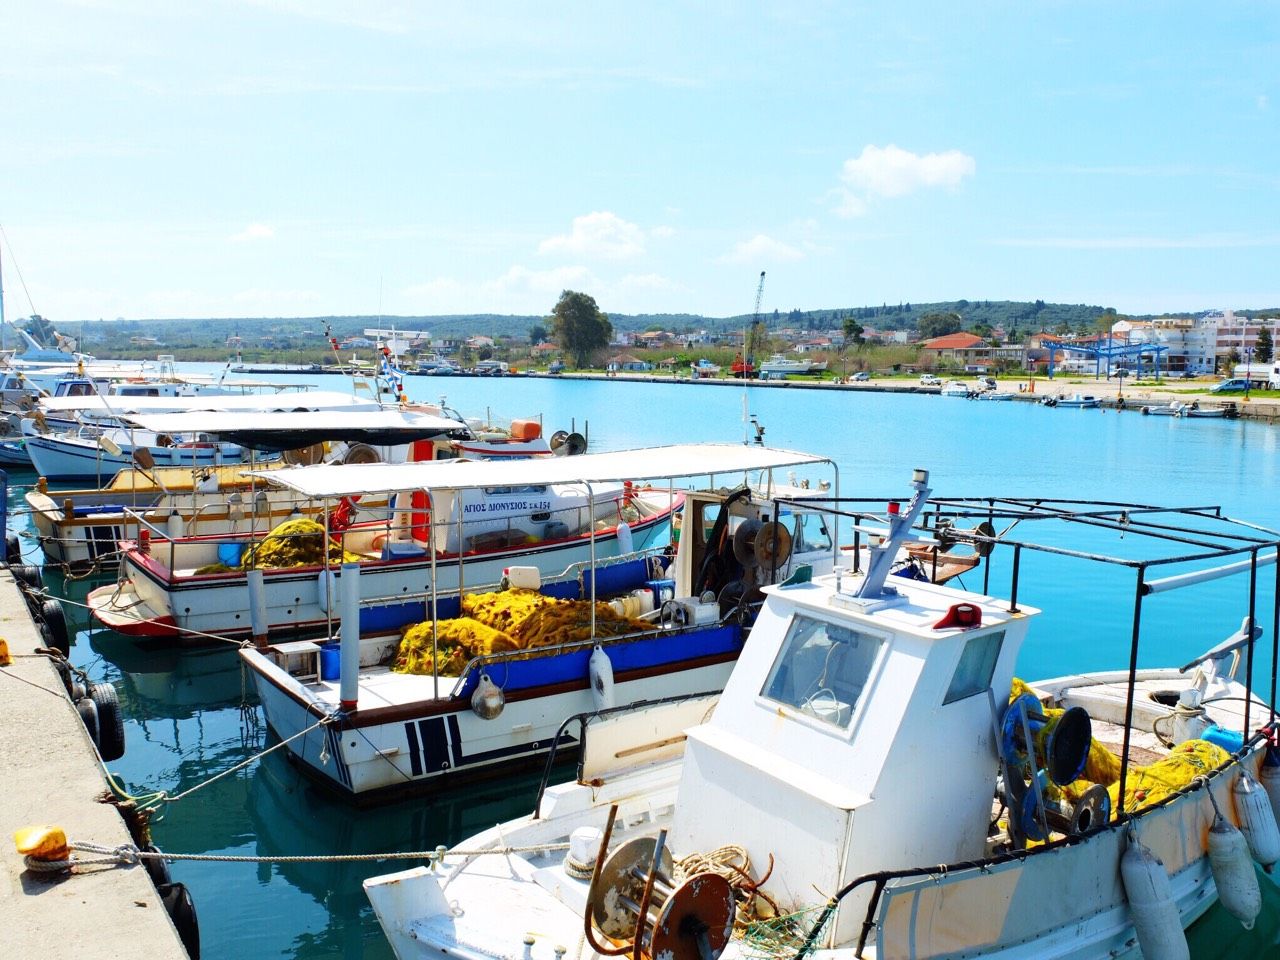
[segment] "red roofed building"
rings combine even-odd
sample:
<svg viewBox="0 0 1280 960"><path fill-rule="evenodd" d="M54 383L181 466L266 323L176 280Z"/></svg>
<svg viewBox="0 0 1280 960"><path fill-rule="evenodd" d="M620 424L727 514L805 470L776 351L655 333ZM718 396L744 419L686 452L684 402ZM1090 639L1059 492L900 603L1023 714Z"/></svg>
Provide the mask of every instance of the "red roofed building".
<svg viewBox="0 0 1280 960"><path fill-rule="evenodd" d="M934 338L923 343L921 347L921 359L925 361L954 363L962 367L972 365L984 366L992 362L992 349L988 342L973 334L960 332Z"/></svg>

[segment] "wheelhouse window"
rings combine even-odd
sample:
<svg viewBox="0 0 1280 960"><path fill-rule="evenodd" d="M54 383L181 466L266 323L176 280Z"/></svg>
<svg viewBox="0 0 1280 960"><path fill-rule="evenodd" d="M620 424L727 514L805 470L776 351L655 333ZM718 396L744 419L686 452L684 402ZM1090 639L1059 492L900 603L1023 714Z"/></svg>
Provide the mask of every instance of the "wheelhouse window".
<svg viewBox="0 0 1280 960"><path fill-rule="evenodd" d="M537 494L545 493L547 489L546 485L519 485L515 486L487 487L483 489L486 495Z"/></svg>
<svg viewBox="0 0 1280 960"><path fill-rule="evenodd" d="M1003 630L968 638L943 702L944 705L985 692L989 687L1000 652L1004 635Z"/></svg>
<svg viewBox="0 0 1280 960"><path fill-rule="evenodd" d="M831 538L823 516L810 513L800 513L795 516L793 536L792 553L800 553L831 549Z"/></svg>
<svg viewBox="0 0 1280 960"><path fill-rule="evenodd" d="M764 697L838 728L847 728L885 641L880 638L806 615L795 615L761 693Z"/></svg>

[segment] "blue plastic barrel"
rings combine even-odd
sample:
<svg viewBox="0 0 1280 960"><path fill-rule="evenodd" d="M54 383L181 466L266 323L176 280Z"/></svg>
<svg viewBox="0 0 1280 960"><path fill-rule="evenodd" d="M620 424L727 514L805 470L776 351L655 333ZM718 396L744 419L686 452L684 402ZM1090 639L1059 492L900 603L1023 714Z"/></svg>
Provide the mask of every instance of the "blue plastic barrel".
<svg viewBox="0 0 1280 960"><path fill-rule="evenodd" d="M1211 742L1230 753L1235 753L1243 747L1243 736L1240 732L1226 729L1216 724L1211 724L1201 735L1201 739Z"/></svg>
<svg viewBox="0 0 1280 960"><path fill-rule="evenodd" d="M340 677L340 643L335 641L322 644L320 648L320 678L324 681L338 681Z"/></svg>

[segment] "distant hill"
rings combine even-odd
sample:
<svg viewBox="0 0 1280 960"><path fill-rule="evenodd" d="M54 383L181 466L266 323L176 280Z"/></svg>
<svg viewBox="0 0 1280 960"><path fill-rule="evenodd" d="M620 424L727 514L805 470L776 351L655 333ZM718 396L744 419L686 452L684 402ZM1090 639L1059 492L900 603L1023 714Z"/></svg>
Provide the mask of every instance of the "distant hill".
<svg viewBox="0 0 1280 960"><path fill-rule="evenodd" d="M167 351L220 350L230 336L240 335L248 352L269 337L281 350L323 349L325 331L341 339L373 327L426 330L436 337L483 335L524 339L533 325L550 326L546 315L453 314L429 316L347 316L227 318L166 318L62 323L61 333L83 339L86 350L127 348L131 337L156 337ZM932 313L958 313L967 329L976 325L1003 326L1006 332L1069 329L1079 331L1094 329L1099 318L1116 311L1098 305L1047 303L1043 301L959 300L946 302L889 304L764 312L761 317L772 331L787 327L813 331L837 328L850 316L871 329L913 329L921 316ZM682 332L739 330L751 322L751 314L717 317L683 314L610 314L615 330L629 332L660 329ZM1237 310L1247 316L1280 315L1280 309Z"/></svg>

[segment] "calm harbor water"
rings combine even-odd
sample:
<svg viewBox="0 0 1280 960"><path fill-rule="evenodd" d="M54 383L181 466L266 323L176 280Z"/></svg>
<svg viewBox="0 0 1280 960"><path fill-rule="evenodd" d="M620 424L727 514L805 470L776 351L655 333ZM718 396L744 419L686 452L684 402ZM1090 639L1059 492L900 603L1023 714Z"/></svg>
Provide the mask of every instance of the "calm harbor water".
<svg viewBox="0 0 1280 960"><path fill-rule="evenodd" d="M542 416L547 430L588 427L592 450L700 441L741 442L744 402L765 427L768 444L827 455L838 464L842 496L905 495L913 467L929 468L935 495L1083 498L1183 506L1221 504L1228 514L1279 527L1277 429L1257 422L1187 421L1090 410L1055 410L1022 403L974 403L928 396L597 381L409 377L406 384L413 399L447 401L468 416ZM537 779L533 775L361 811L330 798L316 788L278 752L171 805L154 827L156 842L166 851L239 855L313 855L431 849L528 810ZM81 609L67 610L79 628L71 657L95 678L116 682L126 715L126 757L111 765L132 792L186 790L258 753L270 740L233 648L188 652L141 644L89 626ZM190 886L199 911L204 958L390 958L360 885L361 878L409 865L383 862L348 865L174 864L173 875ZM1051 557L1025 560L1021 601L1045 609L1024 650L1019 673L1030 678L1125 664L1133 577ZM1243 579L1158 596L1144 610L1142 661L1151 664L1183 663L1237 629L1247 610L1247 584ZM1250 936L1221 915L1211 915L1192 932L1193 957L1270 956L1280 931L1280 906L1272 890L1264 917ZM23 526L21 488L35 478L16 472L10 474L12 523ZM993 564L991 592L1001 594L1009 579L1006 561ZM66 583L68 598L82 602L91 582ZM1273 576L1263 575L1260 604L1270 604ZM1134 544L1116 539L1105 548L1126 554ZM321 377L322 389L337 389L337 378ZM1270 674L1265 655L1256 675Z"/></svg>

